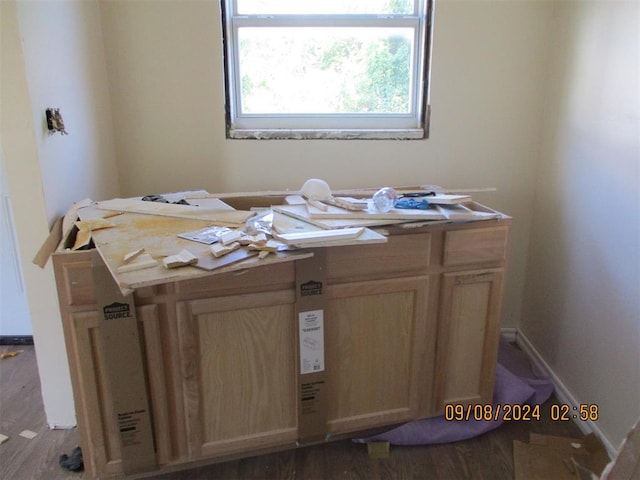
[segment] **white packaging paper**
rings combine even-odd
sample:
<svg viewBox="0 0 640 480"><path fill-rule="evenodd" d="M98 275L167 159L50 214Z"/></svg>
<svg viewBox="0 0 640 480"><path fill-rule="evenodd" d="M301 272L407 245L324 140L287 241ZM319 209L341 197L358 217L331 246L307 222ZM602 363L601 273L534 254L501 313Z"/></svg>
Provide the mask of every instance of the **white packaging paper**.
<svg viewBox="0 0 640 480"><path fill-rule="evenodd" d="M313 310L315 311L299 312L299 331L300 353L300 374L323 372L325 368L324 361L324 342L323 319L323 310Z"/></svg>

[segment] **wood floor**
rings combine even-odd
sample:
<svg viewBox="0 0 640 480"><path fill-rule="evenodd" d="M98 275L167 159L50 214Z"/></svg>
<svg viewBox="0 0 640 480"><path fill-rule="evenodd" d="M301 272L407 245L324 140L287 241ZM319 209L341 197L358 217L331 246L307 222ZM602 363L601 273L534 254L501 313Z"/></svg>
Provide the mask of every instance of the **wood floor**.
<svg viewBox="0 0 640 480"><path fill-rule="evenodd" d="M506 423L494 431L470 440L442 445L410 447L391 447L391 454L385 459L370 459L365 446L347 440L183 471L176 473L144 477L149 479L178 480L205 479L209 480L256 479L310 479L314 480L335 479L486 479L490 480L513 479L513 439L528 442L529 432L581 438L580 430L572 422L552 422L547 415L539 421ZM0 346L0 352L22 349L24 353L12 358L0 360L0 432L10 438L0 446L0 480L65 480L82 478L82 474L69 472L59 466L59 456L64 453L69 454L78 442L78 430L47 430L34 351L32 346ZM30 430L38 434L34 439L28 439L18 435L25 430Z"/></svg>

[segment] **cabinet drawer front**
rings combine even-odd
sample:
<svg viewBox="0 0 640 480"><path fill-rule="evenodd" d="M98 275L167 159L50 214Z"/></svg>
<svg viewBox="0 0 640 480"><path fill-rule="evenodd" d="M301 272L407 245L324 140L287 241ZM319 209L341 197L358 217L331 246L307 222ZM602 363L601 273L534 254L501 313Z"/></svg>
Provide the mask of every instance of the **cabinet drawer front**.
<svg viewBox="0 0 640 480"><path fill-rule="evenodd" d="M294 262L285 262L276 264L246 269L189 280L176 282L176 289L179 294L205 293L210 294L232 294L238 292L271 290L283 285L295 283L294 268Z"/></svg>
<svg viewBox="0 0 640 480"><path fill-rule="evenodd" d="M461 230L447 232L445 238L443 261L444 266L450 266L489 262L502 261L506 258L508 235L508 227L495 227L488 228Z"/></svg>
<svg viewBox="0 0 640 480"><path fill-rule="evenodd" d="M387 243L366 245L338 247L327 249L326 258L327 279L332 282L341 282L371 278L379 278L383 276L400 273L419 274L424 272L429 265L431 234L409 234L403 235L390 236Z"/></svg>

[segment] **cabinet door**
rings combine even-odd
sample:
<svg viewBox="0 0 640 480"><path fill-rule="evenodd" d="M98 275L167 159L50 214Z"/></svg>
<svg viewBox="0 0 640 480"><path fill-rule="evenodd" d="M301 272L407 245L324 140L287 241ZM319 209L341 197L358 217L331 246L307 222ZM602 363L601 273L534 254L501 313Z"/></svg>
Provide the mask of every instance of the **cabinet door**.
<svg viewBox="0 0 640 480"><path fill-rule="evenodd" d="M437 400L436 410L442 412L445 404L454 403L470 404L481 403L490 403L492 399L499 338L499 329L503 275L503 269L488 269L486 270L466 271L442 274L442 278L437 350L436 377Z"/></svg>
<svg viewBox="0 0 640 480"><path fill-rule="evenodd" d="M295 293L292 289L272 292L228 296L181 302L177 303L179 343L189 458L213 457L234 453L254 451L259 448L294 443L297 438L295 320L294 310Z"/></svg>
<svg viewBox="0 0 640 480"><path fill-rule="evenodd" d="M364 282L328 286L325 328L326 336L325 346L328 377L328 430L333 433L354 431L414 419L425 415L431 400L432 371L429 367L433 364L433 338L428 338L426 333L432 330L428 324L427 307L428 277L422 276L389 280Z"/></svg>

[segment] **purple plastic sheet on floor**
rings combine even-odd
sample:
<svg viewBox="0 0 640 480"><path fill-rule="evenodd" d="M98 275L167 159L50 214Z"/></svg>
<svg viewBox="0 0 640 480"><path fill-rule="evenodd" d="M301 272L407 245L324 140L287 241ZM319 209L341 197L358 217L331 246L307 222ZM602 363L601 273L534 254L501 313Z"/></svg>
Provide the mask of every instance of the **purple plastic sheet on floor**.
<svg viewBox="0 0 640 480"><path fill-rule="evenodd" d="M501 342L499 351L493 402L494 406L499 404L504 405L542 404L549 399L553 392L553 386L549 379L537 374L526 355L516 347L506 342ZM391 444L398 445L422 445L455 442L475 437L497 428L503 423L502 419L491 421L446 421L444 416L413 421L386 432L368 437L352 440L359 443L367 443L373 441L387 441Z"/></svg>

